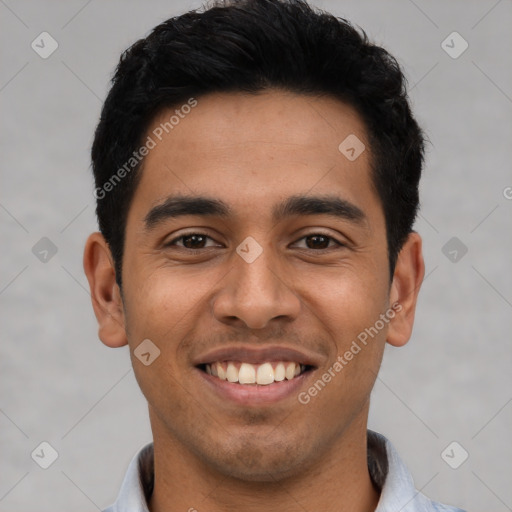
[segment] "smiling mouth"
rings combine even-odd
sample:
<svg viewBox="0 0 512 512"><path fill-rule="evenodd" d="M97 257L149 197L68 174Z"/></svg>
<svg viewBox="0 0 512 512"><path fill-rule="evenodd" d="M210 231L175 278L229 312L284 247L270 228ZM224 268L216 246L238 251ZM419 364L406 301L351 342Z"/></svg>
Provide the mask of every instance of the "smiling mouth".
<svg viewBox="0 0 512 512"><path fill-rule="evenodd" d="M237 361L219 361L200 365L197 367L211 376L232 383L242 385L258 385L263 386L281 382L293 379L309 371L313 370L313 366L301 364L297 362L283 361L265 362L261 364L254 364Z"/></svg>

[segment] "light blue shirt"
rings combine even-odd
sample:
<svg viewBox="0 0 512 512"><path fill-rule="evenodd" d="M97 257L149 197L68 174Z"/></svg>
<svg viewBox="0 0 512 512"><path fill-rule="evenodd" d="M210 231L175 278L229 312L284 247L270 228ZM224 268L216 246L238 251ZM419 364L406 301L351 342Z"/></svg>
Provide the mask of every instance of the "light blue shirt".
<svg viewBox="0 0 512 512"><path fill-rule="evenodd" d="M413 480L409 471L390 442L381 434L368 430L368 467L372 479L381 492L380 498L375 512L465 512L461 509L443 504L431 500L415 489ZM143 447L131 461L121 487L119 494L115 503L102 512L149 512L148 502L153 490L154 467L153 450L153 443L149 443Z"/></svg>

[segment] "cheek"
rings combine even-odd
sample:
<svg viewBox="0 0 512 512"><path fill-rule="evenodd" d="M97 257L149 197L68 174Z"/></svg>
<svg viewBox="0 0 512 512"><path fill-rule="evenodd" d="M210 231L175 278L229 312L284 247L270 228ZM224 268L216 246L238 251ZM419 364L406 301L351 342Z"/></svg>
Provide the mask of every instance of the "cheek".
<svg viewBox="0 0 512 512"><path fill-rule="evenodd" d="M331 403L336 403L343 408L349 403L359 402L361 404L367 399L376 377L382 358L389 321L381 321L381 314L385 313L387 306L387 292L386 283L369 272L365 273L346 270L338 273L338 277L324 280L316 280L315 289L315 310L325 335L329 337L333 349L328 367L320 371L316 378L328 382L325 386L326 392L320 382L316 387L322 390L323 397L318 404L325 400L324 407ZM310 389L313 394L321 392Z"/></svg>
<svg viewBox="0 0 512 512"><path fill-rule="evenodd" d="M126 306L127 333L133 367L136 378L142 392L155 413L165 415L171 411L187 422L191 413L187 407L187 394L183 392L183 383L187 380L190 369L187 357L187 350L183 342L192 329L201 297L205 293L206 285L202 283L192 286L190 280L169 269L165 272L161 270L142 275L138 278L134 273L130 277L131 294L130 299ZM137 348L142 341L148 339L157 347L158 357L147 367L136 355Z"/></svg>
<svg viewBox="0 0 512 512"><path fill-rule="evenodd" d="M384 312L388 302L387 283L378 273L346 265L344 268L336 268L329 272L320 272L305 278L301 282L301 289L315 290L308 295L314 311L318 314L323 325L331 331L333 335L338 341L337 345L339 349L365 329L371 326L379 319L379 315Z"/></svg>
<svg viewBox="0 0 512 512"><path fill-rule="evenodd" d="M132 336L134 344L138 338L150 338L163 347L177 347L181 339L180 335L192 316L196 315L204 304L205 298L215 282L215 278L210 272L186 271L177 269L161 267L150 270L141 263L138 268L145 269L141 272L134 271L130 277L130 300L127 305Z"/></svg>

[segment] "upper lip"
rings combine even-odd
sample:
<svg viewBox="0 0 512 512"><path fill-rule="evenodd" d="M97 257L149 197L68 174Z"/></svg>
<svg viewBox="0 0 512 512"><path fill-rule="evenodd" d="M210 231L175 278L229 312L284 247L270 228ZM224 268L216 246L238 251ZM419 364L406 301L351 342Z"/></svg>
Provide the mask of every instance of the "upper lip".
<svg viewBox="0 0 512 512"><path fill-rule="evenodd" d="M297 350L299 349L283 346L279 346L251 347L246 345L244 346L233 346L221 347L200 355L193 361L194 366L211 363L219 361L236 361L254 364L259 364L271 361L286 361L299 363L305 365L316 367L320 366L323 358L319 354L306 350Z"/></svg>

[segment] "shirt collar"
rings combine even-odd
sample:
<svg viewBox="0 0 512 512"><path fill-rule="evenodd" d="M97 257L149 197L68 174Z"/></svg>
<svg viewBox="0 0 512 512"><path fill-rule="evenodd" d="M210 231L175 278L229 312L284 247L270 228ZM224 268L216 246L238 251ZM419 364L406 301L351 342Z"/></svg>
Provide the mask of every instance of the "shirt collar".
<svg viewBox="0 0 512 512"><path fill-rule="evenodd" d="M434 502L415 489L413 480L409 471L390 442L381 434L368 430L368 464L370 475L374 483L381 493L379 501L375 512L465 512L460 509ZM116 501L111 507L107 508L102 512L149 512L148 505L153 489L154 481L154 462L153 443L148 443L137 453L130 463Z"/></svg>

